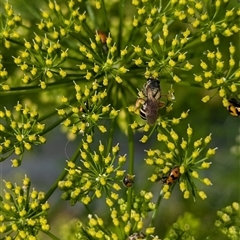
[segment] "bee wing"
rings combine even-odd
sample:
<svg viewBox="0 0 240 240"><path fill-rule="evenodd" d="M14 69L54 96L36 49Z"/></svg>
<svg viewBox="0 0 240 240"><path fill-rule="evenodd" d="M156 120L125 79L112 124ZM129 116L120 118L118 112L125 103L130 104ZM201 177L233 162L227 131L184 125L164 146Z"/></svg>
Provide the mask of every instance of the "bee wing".
<svg viewBox="0 0 240 240"><path fill-rule="evenodd" d="M147 120L150 125L153 125L156 121L158 117L158 102L156 101L147 101L146 116Z"/></svg>

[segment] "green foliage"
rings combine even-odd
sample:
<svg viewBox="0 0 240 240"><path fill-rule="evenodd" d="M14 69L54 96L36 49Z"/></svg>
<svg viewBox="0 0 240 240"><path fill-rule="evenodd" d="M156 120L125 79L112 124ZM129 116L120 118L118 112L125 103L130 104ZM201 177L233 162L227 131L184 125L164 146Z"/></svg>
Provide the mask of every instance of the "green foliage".
<svg viewBox="0 0 240 240"><path fill-rule="evenodd" d="M189 209L181 215L177 207L178 203L187 204L193 199L195 207L199 205L199 198L211 202L214 192L222 192L221 186L212 185L218 175L213 171L216 157L220 157L216 150L222 151L222 145L214 135L209 132L209 127L219 128L223 114L219 114L221 104L234 117L240 117L240 36L240 10L238 1L219 0L213 1L173 0L169 1L155 0L110 1L96 0L43 1L36 3L10 0L2 3L0 33L1 46L0 65L0 145L1 161L17 170L27 164L27 152L32 150L37 157L40 145L48 144L49 136L55 129L65 134L69 142L79 142L74 154L62 162L62 172L46 193L31 189L30 178L25 176L22 185L13 184L12 178L5 181L6 190L2 190L0 203L1 239L11 240L30 239L45 239L46 235L51 239L111 239L115 240L152 239L195 239L225 236L231 239L239 239L239 204L235 202L218 212L214 229L201 229L202 220ZM50 207L49 202L59 188L63 197L56 202L64 201L71 206L82 206L82 214L66 223L56 217L54 213L48 214ZM162 217L164 199L169 199L168 218ZM239 133L235 145L230 147L233 154L239 158ZM159 221L168 225L168 231L158 230ZM184 197L176 196L177 202L171 202L178 188ZM138 149L136 138L143 145ZM214 126L209 123L210 118L214 118ZM226 129L236 135L236 129ZM236 182L236 178L231 175L231 181ZM211 186L212 190L206 190L205 186ZM159 194L153 189L157 186ZM141 162L138 161L140 151ZM220 176L224 180L225 173Z"/></svg>
<svg viewBox="0 0 240 240"><path fill-rule="evenodd" d="M239 203L235 202L233 202L231 206L228 206L224 208L217 212L218 219L216 220L215 225L222 233L226 235L231 239L239 239L240 235L240 218Z"/></svg>

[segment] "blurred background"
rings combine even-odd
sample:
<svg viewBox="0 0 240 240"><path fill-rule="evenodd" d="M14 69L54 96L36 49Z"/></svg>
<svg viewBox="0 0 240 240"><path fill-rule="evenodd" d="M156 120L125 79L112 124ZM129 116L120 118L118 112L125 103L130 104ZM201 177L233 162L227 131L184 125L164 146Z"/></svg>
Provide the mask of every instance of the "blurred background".
<svg viewBox="0 0 240 240"><path fill-rule="evenodd" d="M174 86L176 101L169 117L174 116L179 116L184 111L190 110L188 118L183 120L175 129L179 136L186 137L186 129L189 123L194 131L194 140L204 137L212 133L212 140L209 147L218 149L215 156L211 158L212 166L207 170L202 172L201 178L208 177L212 182L212 186L199 185L207 195L207 199L203 201L198 198L195 203L192 198L185 200L182 195L178 187L175 188L169 200L163 200L161 204L156 223L158 225L156 234L163 238L171 225L181 216L188 212L192 214L194 218L199 219L201 223L200 232L195 233L196 239L205 239L209 232L209 226L213 226L216 219L216 212L225 206L230 205L233 201L240 202L240 118L231 116L226 109L222 105L221 99L217 96L205 105L200 99L210 92L194 87L185 86L175 84ZM25 153L22 165L16 169L12 168L10 161L14 156L0 164L1 179L10 180L19 184L26 173L28 177L30 177L33 187L40 191L47 191L56 180L66 165L66 160L71 157L75 150L82 136L78 136L73 142L69 142L61 127L57 127L54 131L46 135L47 141L45 145L33 147L32 151ZM69 206L68 202L60 200L61 193L58 189L49 200L51 208L50 215L50 223L52 227L52 232L64 240L64 234L65 228L61 226L67 223L69 228L74 225L75 219L84 219L88 215L85 209L80 203L73 207ZM161 183L151 183L148 179L151 175L153 169L146 167L144 159L146 156L144 149L155 149L159 148L159 144L154 136L145 144L139 142L143 134L142 132L136 132L135 137L135 180L134 189L137 193L142 189L153 192L155 201L161 188ZM31 101L38 105L38 95L34 92L21 92L13 94L1 96L0 105L1 109L5 106L9 109L13 108L17 101L22 100L26 102ZM26 1L9 0L9 4L14 4L15 11L21 13L22 17L25 17L34 22L39 22L34 17L39 13L39 9L46 7L46 2L39 3L30 7ZM128 153L127 137L120 129L116 129L115 135L114 144L119 143L120 147L120 154ZM91 206L99 216L105 215L100 200L92 202ZM161 83L162 91L167 92L170 88L170 84L163 80ZM214 233L209 239L228 239L223 235ZM8 55L9 59L13 55L17 55L13 48ZM55 93L54 97L61 99L62 93ZM239 44L239 35L232 40ZM136 99L134 95L130 100L133 105ZM55 89L47 89L46 92L55 91ZM72 93L74 89L69 89L68 95ZM96 136L96 142L103 136ZM44 103L43 108L48 107L48 103ZM129 163L125 163L126 171ZM36 12L30 13L35 8ZM31 23L26 22L26 27ZM41 238L46 240L46 235ZM8 71L12 71L10 65ZM127 190L123 188L123 194ZM143 81L139 85L140 89ZM3 185L0 186L2 192ZM59 236L63 233L63 237ZM72 222L71 226L68 224Z"/></svg>

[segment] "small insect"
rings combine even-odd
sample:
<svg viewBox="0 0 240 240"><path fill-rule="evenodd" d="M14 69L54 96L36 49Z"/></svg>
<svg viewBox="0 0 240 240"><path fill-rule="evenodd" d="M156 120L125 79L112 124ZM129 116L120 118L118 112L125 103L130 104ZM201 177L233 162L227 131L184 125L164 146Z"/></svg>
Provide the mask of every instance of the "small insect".
<svg viewBox="0 0 240 240"><path fill-rule="evenodd" d="M138 240L145 239L146 236L144 236L146 235L141 232L138 233L134 233L127 238L127 240Z"/></svg>
<svg viewBox="0 0 240 240"><path fill-rule="evenodd" d="M240 101L239 99L231 98L229 100L228 98L229 106L227 108L229 112L232 116L236 116L240 117Z"/></svg>
<svg viewBox="0 0 240 240"><path fill-rule="evenodd" d="M173 168L172 169L167 177L163 177L161 180L162 183L165 184L171 185L174 182L180 177L180 170L178 166L176 166Z"/></svg>
<svg viewBox="0 0 240 240"><path fill-rule="evenodd" d="M122 181L125 187L132 187L132 186L134 183L134 179L135 175L131 175L127 174L128 175L125 175Z"/></svg>
<svg viewBox="0 0 240 240"><path fill-rule="evenodd" d="M149 98L147 99L151 99L153 98L157 100L160 99L161 95L160 81L156 78L154 78L150 77L149 79L148 77L147 84L146 82L143 86L143 90L142 91L145 97Z"/></svg>
<svg viewBox="0 0 240 240"><path fill-rule="evenodd" d="M84 101L84 106L80 106L79 110L81 111L79 112L87 113L89 109L89 104L87 100L85 103Z"/></svg>
<svg viewBox="0 0 240 240"><path fill-rule="evenodd" d="M161 93L160 82L158 79L153 78L149 78L146 84L144 84L142 92L146 99L140 98L137 99L136 106L138 108L141 102L142 105L140 111L140 115L142 119L147 120L147 122L151 125L155 124L156 121L158 117L158 109L165 105L165 103L159 101L161 97Z"/></svg>
<svg viewBox="0 0 240 240"><path fill-rule="evenodd" d="M107 42L106 44L107 38L107 34L104 32L100 30L98 30L97 33L97 35L99 35L102 45L104 52L108 53L106 52L108 52Z"/></svg>

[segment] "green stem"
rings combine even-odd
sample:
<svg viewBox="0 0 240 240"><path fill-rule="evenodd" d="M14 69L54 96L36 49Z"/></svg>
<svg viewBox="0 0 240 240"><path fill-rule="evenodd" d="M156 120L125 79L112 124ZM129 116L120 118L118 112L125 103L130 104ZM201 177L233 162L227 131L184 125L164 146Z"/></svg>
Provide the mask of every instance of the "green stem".
<svg viewBox="0 0 240 240"><path fill-rule="evenodd" d="M129 158L129 162L128 173L131 175L133 175L134 171L134 136L133 131L130 125L128 125L128 146ZM130 187L127 192L127 211L130 215L131 212L132 204L132 188ZM128 123L132 122L132 120L130 114L127 114L127 121ZM124 97L123 99L123 104L126 108L127 104L126 100Z"/></svg>
<svg viewBox="0 0 240 240"><path fill-rule="evenodd" d="M65 178L65 176L66 176L68 172L65 168L59 177L55 182L53 185L46 194L45 197L42 201L43 203L49 199L49 198L56 189L58 186L58 182ZM76 162L77 159L79 155L79 149L82 144L82 141L81 141L75 152L73 156L69 161L74 162L72 163Z"/></svg>
<svg viewBox="0 0 240 240"><path fill-rule="evenodd" d="M148 140L154 132L157 127L157 124L155 124L155 125L152 129L149 135L148 136Z"/></svg>
<svg viewBox="0 0 240 240"><path fill-rule="evenodd" d="M125 10L124 12L125 6L125 0L121 0L120 2L119 11L119 15L120 21L119 26L118 37L117 44L118 54L120 54L121 44L123 36L122 35L123 22L124 16Z"/></svg>
<svg viewBox="0 0 240 240"><path fill-rule="evenodd" d="M133 175L134 171L134 139L133 132L130 126L128 126L128 139L129 157L129 165L128 170L130 175ZM132 204L132 188L128 188L127 205L127 211L130 215L131 212ZM131 119L129 116L128 119Z"/></svg>
<svg viewBox="0 0 240 240"><path fill-rule="evenodd" d="M85 4L87 12L89 16L89 17L93 23L95 27L96 25L96 20L95 15L89 2L87 0Z"/></svg>
<svg viewBox="0 0 240 240"><path fill-rule="evenodd" d="M107 150L106 155L107 156L111 149L113 141L113 137L114 133L116 120L114 118L111 122L110 132L108 140Z"/></svg>
<svg viewBox="0 0 240 240"><path fill-rule="evenodd" d="M30 92L34 92L34 91L38 92L42 89L38 86L40 85L35 85L31 86L25 86L17 87L13 87L8 91L0 91L0 93L4 95L15 94L19 94L19 91L25 91L29 94ZM52 83L47 84L48 87L47 90L52 90L50 89L51 87L55 89L56 88L61 85L68 85L69 87L69 80L65 80L67 81L61 81L61 82L59 81ZM33 91L30 91L31 90Z"/></svg>
<svg viewBox="0 0 240 240"><path fill-rule="evenodd" d="M50 131L56 127L60 124L70 116L74 113L72 112L71 112L67 114L66 115L65 117L60 119L50 126L44 130L44 131L40 134L43 135Z"/></svg>
<svg viewBox="0 0 240 240"><path fill-rule="evenodd" d="M152 215L151 220L149 227L153 226L154 224L155 219L157 215L162 198L163 200L163 196L164 192L161 190L158 197L156 204L156 206L154 210Z"/></svg>
<svg viewBox="0 0 240 240"><path fill-rule="evenodd" d="M51 233L50 232L42 231L44 233L50 237L50 238L55 240L59 240L61 239L57 237Z"/></svg>
<svg viewBox="0 0 240 240"><path fill-rule="evenodd" d="M162 0L160 0L159 3L159 14L161 12L162 8ZM170 2L170 1L169 0L169 2Z"/></svg>
<svg viewBox="0 0 240 240"><path fill-rule="evenodd" d="M54 108L54 111L48 113L36 120L39 122L41 122L47 119L48 119L53 116L57 114L57 112ZM60 108L61 110L61 107Z"/></svg>
<svg viewBox="0 0 240 240"><path fill-rule="evenodd" d="M104 0L101 0L101 4L102 8L101 7L102 12L101 10L102 16L102 17L104 20L105 25L108 33L109 31L109 21L107 17L107 14L105 6Z"/></svg>
<svg viewBox="0 0 240 240"><path fill-rule="evenodd" d="M45 121L44 120L49 118L57 114L56 110L54 109L55 110L43 116L38 119L38 123L39 122ZM63 105L59 106L59 109L63 109L62 108L64 109L69 107L65 104L61 104ZM69 105L73 104L76 100L75 99L75 98L69 100ZM64 120L66 119L65 117Z"/></svg>

